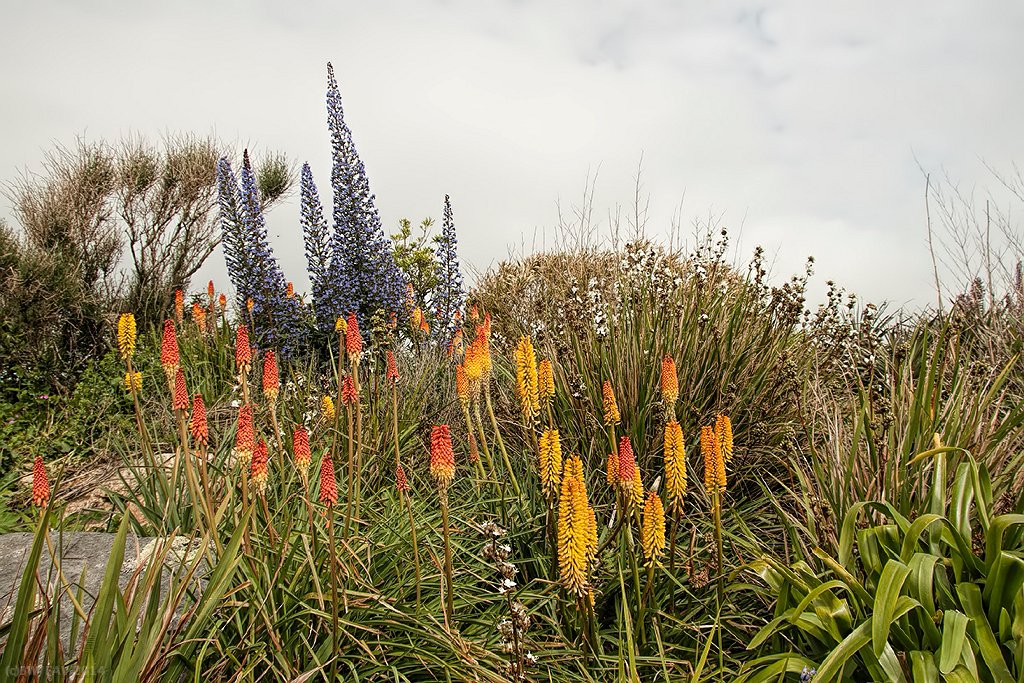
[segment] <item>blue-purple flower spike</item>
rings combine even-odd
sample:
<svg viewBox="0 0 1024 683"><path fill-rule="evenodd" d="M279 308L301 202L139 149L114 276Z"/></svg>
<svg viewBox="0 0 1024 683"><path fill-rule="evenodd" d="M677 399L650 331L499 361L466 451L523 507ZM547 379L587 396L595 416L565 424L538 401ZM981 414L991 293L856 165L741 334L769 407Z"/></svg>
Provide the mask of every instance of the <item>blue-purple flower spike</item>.
<svg viewBox="0 0 1024 683"><path fill-rule="evenodd" d="M331 253L331 243L318 192L308 163L303 165L301 173L301 219L308 270L311 285L313 306L318 325L324 331L333 331L336 318L335 313L333 283L330 277Z"/></svg>
<svg viewBox="0 0 1024 683"><path fill-rule="evenodd" d="M435 322L432 331L439 343L446 347L451 340L457 326L455 318L463 303L463 281L457 254L457 240L450 197L445 195L442 231L437 240L437 255L438 281L432 299L435 316Z"/></svg>

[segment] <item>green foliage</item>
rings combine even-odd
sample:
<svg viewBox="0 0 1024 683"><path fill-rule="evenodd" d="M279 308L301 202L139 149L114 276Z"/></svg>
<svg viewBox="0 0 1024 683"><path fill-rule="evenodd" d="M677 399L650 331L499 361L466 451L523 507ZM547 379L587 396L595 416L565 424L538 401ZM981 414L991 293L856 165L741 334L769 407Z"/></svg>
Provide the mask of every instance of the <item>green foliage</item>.
<svg viewBox="0 0 1024 683"><path fill-rule="evenodd" d="M750 650L766 649L772 653L747 665L742 681L782 680L786 671L793 673L805 666L818 669L814 680L906 680L997 681L1017 680L1024 670L1024 514L995 514L988 469L958 448L939 446L911 459L910 467L931 466L933 475L928 511L910 519L886 502L860 502L853 505L842 522L837 556L816 549L813 564L823 567L820 573L803 561L789 567L769 556L753 566L777 599L774 619L747 645ZM962 459L947 482L947 458L956 452Z"/></svg>
<svg viewBox="0 0 1024 683"><path fill-rule="evenodd" d="M395 262L404 273L413 287L414 303L426 313L430 314L427 298L434 290L438 283L438 264L435 251L431 244L437 241L437 237L430 239L429 234L434 222L431 218L424 218L418 226L418 234L414 235L411 221L401 218L399 232L391 235Z"/></svg>

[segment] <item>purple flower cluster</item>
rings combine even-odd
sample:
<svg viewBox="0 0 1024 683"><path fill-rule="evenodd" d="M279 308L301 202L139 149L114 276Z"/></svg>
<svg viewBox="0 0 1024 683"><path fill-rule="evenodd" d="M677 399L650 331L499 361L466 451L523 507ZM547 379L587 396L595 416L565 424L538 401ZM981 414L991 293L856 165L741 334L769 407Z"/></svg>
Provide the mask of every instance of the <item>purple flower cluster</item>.
<svg viewBox="0 0 1024 683"><path fill-rule="evenodd" d="M332 147L333 231L328 241L311 173L307 184L305 168L303 176L303 225L317 320L322 327L333 326L335 319L352 311L356 313L362 326L368 326L375 312L404 314L405 277L394 261L391 242L385 236L363 164L357 153L350 130L345 122L340 94L332 67L328 63L327 115Z"/></svg>
<svg viewBox="0 0 1024 683"><path fill-rule="evenodd" d="M252 310L243 309L243 314L251 324L256 344L262 348L276 348L285 356L292 355L304 346L303 320L305 315L301 301L296 297L288 297L286 293L287 282L270 246L255 176L246 149L239 184L227 158L222 158L218 164L218 196L224 252L229 276L236 290L239 302L243 307L251 300Z"/></svg>
<svg viewBox="0 0 1024 683"><path fill-rule="evenodd" d="M439 343L446 347L451 340L458 325L455 316L462 306L464 296L462 276L457 255L457 240L450 197L445 195L443 222L441 234L436 238L437 245L436 250L438 282L430 300L435 312L435 321L432 331Z"/></svg>

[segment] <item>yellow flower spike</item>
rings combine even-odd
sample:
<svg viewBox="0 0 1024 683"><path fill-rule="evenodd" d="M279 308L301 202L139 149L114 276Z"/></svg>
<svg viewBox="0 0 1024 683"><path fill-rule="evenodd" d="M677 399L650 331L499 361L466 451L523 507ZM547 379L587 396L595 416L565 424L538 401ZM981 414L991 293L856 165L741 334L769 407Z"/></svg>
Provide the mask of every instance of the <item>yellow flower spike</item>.
<svg viewBox="0 0 1024 683"><path fill-rule="evenodd" d="M531 340L525 335L520 338L514 353L516 368L516 392L520 402L521 413L529 420L540 411L539 400L539 385L535 351Z"/></svg>
<svg viewBox="0 0 1024 683"><path fill-rule="evenodd" d="M665 425L664 442L664 462L666 485L666 500L670 508L675 511L680 511L682 506L687 486L687 478L685 450L681 427L677 421L672 421Z"/></svg>
<svg viewBox="0 0 1024 683"><path fill-rule="evenodd" d="M321 411L324 417L328 421L334 421L336 417L335 405L332 397L328 395L324 395L321 402Z"/></svg>
<svg viewBox="0 0 1024 683"><path fill-rule="evenodd" d="M347 331L347 323L344 316L339 316L336 321L335 328L335 332L339 333L344 335Z"/></svg>
<svg viewBox="0 0 1024 683"><path fill-rule="evenodd" d="M596 526L592 510L587 499L585 485L581 476L575 476L582 471L582 465L574 455L567 461L563 475L559 508L557 535L559 579L567 591L579 597L586 595L589 590L589 566L596 548Z"/></svg>
<svg viewBox="0 0 1024 683"><path fill-rule="evenodd" d="M710 493L716 492L721 493L725 491L727 486L725 466L721 448L712 426L702 426L700 442L702 456L704 463L704 481L706 490Z"/></svg>
<svg viewBox="0 0 1024 683"><path fill-rule="evenodd" d="M715 429L715 434L720 444L725 462L730 463L733 453L733 435L731 421L729 417L720 413L716 416Z"/></svg>
<svg viewBox="0 0 1024 683"><path fill-rule="evenodd" d="M556 493L562 469L562 460L560 438L558 430L548 429L542 433L539 440L538 455L538 466L543 494L550 499Z"/></svg>
<svg viewBox="0 0 1024 683"><path fill-rule="evenodd" d="M677 371L673 357L670 355L665 355L662 361L661 382L661 388L662 398L666 406L673 407L677 401L679 393Z"/></svg>
<svg viewBox="0 0 1024 683"><path fill-rule="evenodd" d="M644 557L648 564L656 562L664 550L666 544L665 531L665 519L663 506L657 494L652 491L647 494L642 517L641 544Z"/></svg>
<svg viewBox="0 0 1024 683"><path fill-rule="evenodd" d="M124 313L119 318L117 326L117 341L119 351L125 361L129 360L135 351L137 333L134 315L130 313Z"/></svg>
<svg viewBox="0 0 1024 683"><path fill-rule="evenodd" d="M137 392L141 391L141 383L142 381L141 372L137 371L132 372L126 372L124 380L124 384L126 391L130 392L134 391Z"/></svg>

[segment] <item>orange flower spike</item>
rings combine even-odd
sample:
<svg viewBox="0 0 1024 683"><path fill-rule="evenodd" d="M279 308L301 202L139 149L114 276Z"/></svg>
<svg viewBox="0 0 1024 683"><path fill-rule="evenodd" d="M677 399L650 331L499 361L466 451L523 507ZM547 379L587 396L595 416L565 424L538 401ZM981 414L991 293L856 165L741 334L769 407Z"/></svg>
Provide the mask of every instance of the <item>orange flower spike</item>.
<svg viewBox="0 0 1024 683"><path fill-rule="evenodd" d="M430 326L425 316L420 319L419 329L425 336L429 336L430 332Z"/></svg>
<svg viewBox="0 0 1024 683"><path fill-rule="evenodd" d="M455 469L454 454L448 425L436 425L432 427L431 437L430 472L438 486L442 491L447 489L454 479Z"/></svg>
<svg viewBox="0 0 1024 683"><path fill-rule="evenodd" d="M615 486L618 481L618 459L615 452L610 452L607 458L606 465L606 481L609 486Z"/></svg>
<svg viewBox="0 0 1024 683"><path fill-rule="evenodd" d="M464 365L460 363L456 367L456 381L455 383L457 395L463 405L468 406L470 395L469 383L467 376L466 369Z"/></svg>
<svg viewBox="0 0 1024 683"><path fill-rule="evenodd" d="M189 426L190 434L196 443L204 448L208 445L209 435L206 410L202 396L199 392L193 396L192 411Z"/></svg>
<svg viewBox="0 0 1024 683"><path fill-rule="evenodd" d="M553 399L555 392L552 363L549 359L545 359L540 362L538 370L538 389L540 398L546 401Z"/></svg>
<svg viewBox="0 0 1024 683"><path fill-rule="evenodd" d="M329 507L331 507L336 504L338 499L337 484L333 462L329 454L325 454L321 462L320 475L320 481L319 502Z"/></svg>
<svg viewBox="0 0 1024 683"><path fill-rule="evenodd" d="M250 477L253 488L261 495L265 494L268 478L268 449L265 440L261 439L256 445L252 457L250 473Z"/></svg>
<svg viewBox="0 0 1024 683"><path fill-rule="evenodd" d="M491 336L491 316L490 312L486 312L484 316L482 326L484 330L484 336L489 340Z"/></svg>
<svg viewBox="0 0 1024 683"><path fill-rule="evenodd" d="M293 433L293 448L294 462L297 469L305 476L308 470L311 459L311 453L309 439L309 434L303 426L298 426Z"/></svg>
<svg viewBox="0 0 1024 683"><path fill-rule="evenodd" d="M174 324L172 320L168 319L164 321L163 335L161 349L161 364L167 377L169 383L173 382L176 373L180 364L180 359Z"/></svg>
<svg viewBox="0 0 1024 683"><path fill-rule="evenodd" d="M207 292L208 296L211 306L213 302L215 297L215 288L213 280L208 281Z"/></svg>
<svg viewBox="0 0 1024 683"><path fill-rule="evenodd" d="M479 452L476 439L474 435L471 432L469 435L469 459L470 463L476 463L479 459Z"/></svg>
<svg viewBox="0 0 1024 683"><path fill-rule="evenodd" d="M50 496L50 487L45 466L41 456L37 455L34 460L33 472L32 495L33 504L39 507L43 507L48 503Z"/></svg>
<svg viewBox="0 0 1024 683"><path fill-rule="evenodd" d="M354 381L351 375L347 375L343 378L341 390L341 399L344 404L350 406L354 405L358 399Z"/></svg>
<svg viewBox="0 0 1024 683"><path fill-rule="evenodd" d="M251 367L251 359L252 351L249 340L248 329L244 324L238 327L236 334L236 346L235 351L236 367L240 374L247 375Z"/></svg>
<svg viewBox="0 0 1024 683"><path fill-rule="evenodd" d="M247 311L251 314L253 310L255 305L254 301L251 297L246 299L246 307Z"/></svg>
<svg viewBox="0 0 1024 683"><path fill-rule="evenodd" d="M180 367L176 370L174 385L174 394L172 406L174 410L189 411L189 397L184 376Z"/></svg>
<svg viewBox="0 0 1024 683"><path fill-rule="evenodd" d="M265 354L264 359L262 385L264 395L268 401L272 404L277 400L280 385L278 367L275 354L272 350L268 350Z"/></svg>
<svg viewBox="0 0 1024 683"><path fill-rule="evenodd" d="M604 413L604 424L607 426L619 424L621 420L614 392L610 380L605 380L602 387L602 394Z"/></svg>
<svg viewBox="0 0 1024 683"><path fill-rule="evenodd" d="M687 486L687 475L684 442L681 427L677 421L671 421L665 426L664 441L664 463L666 487L666 501L671 509L677 511L681 509Z"/></svg>
<svg viewBox="0 0 1024 683"><path fill-rule="evenodd" d="M336 411L333 399L328 395L322 396L321 405L321 411L325 419L330 422L334 421L336 417Z"/></svg>
<svg viewBox="0 0 1024 683"><path fill-rule="evenodd" d="M672 407L677 402L679 393L677 371L674 360L671 355L665 355L662 361L661 380L661 387L662 399L666 405Z"/></svg>
<svg viewBox="0 0 1024 683"><path fill-rule="evenodd" d="M294 298L294 288L293 284L290 280L286 285L286 298Z"/></svg>
<svg viewBox="0 0 1024 683"><path fill-rule="evenodd" d="M617 457L618 469L618 481L621 486L629 488L633 486L636 470L635 455L628 436L621 436Z"/></svg>
<svg viewBox="0 0 1024 683"><path fill-rule="evenodd" d="M184 303L183 292L180 288L175 291L175 315L179 323L183 320L184 310Z"/></svg>
<svg viewBox="0 0 1024 683"><path fill-rule="evenodd" d="M411 488L408 482L406 473L403 466L399 463L396 467L395 474L396 489L401 493L409 491Z"/></svg>
<svg viewBox="0 0 1024 683"><path fill-rule="evenodd" d="M219 307L222 311L226 310L227 302L227 298L225 294L221 293L218 298Z"/></svg>
<svg viewBox="0 0 1024 683"><path fill-rule="evenodd" d="M665 519L663 506L656 492L652 491L647 494L642 517L641 538L641 544L644 557L648 564L656 562L664 550L666 544L665 531Z"/></svg>
<svg viewBox="0 0 1024 683"><path fill-rule="evenodd" d="M207 330L206 311L198 302L194 302L192 309L192 313L193 319L196 323L201 333L205 334Z"/></svg>
<svg viewBox="0 0 1024 683"><path fill-rule="evenodd" d="M725 467L721 449L712 426L702 426L701 431L700 443L704 467L704 481L706 490L710 493L715 492L721 493L725 491L727 486Z"/></svg>
<svg viewBox="0 0 1024 683"><path fill-rule="evenodd" d="M418 306L414 306L410 319L410 324L411 328L414 332L419 330L424 317L421 308Z"/></svg>
<svg viewBox="0 0 1024 683"><path fill-rule="evenodd" d="M254 422L252 408L251 404L245 404L240 407L239 412L238 422L234 452L235 457L241 467L247 467L251 461L255 445L255 437Z"/></svg>
<svg viewBox="0 0 1024 683"><path fill-rule="evenodd" d="M389 349L386 353L386 379L388 382L397 384L399 379L396 359L393 351Z"/></svg>
<svg viewBox="0 0 1024 683"><path fill-rule="evenodd" d="M335 327L335 331L341 335L347 335L347 322L343 316L339 316L336 321Z"/></svg>
<svg viewBox="0 0 1024 683"><path fill-rule="evenodd" d="M346 323L346 350L350 359L352 359L354 364L358 365L362 350L363 342L360 332L357 319L354 313L349 313Z"/></svg>
<svg viewBox="0 0 1024 683"><path fill-rule="evenodd" d="M468 317L470 321L476 323L479 319L479 310L477 304L473 304L470 308L469 312Z"/></svg>
<svg viewBox="0 0 1024 683"><path fill-rule="evenodd" d="M730 418L723 414L716 415L715 433L721 447L724 459L727 464L731 461L733 453L733 432Z"/></svg>

